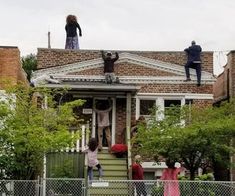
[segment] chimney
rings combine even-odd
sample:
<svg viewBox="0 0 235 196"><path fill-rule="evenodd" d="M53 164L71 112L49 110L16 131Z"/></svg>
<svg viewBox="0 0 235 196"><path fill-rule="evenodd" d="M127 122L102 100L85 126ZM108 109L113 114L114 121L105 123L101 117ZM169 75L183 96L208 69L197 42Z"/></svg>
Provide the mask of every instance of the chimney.
<svg viewBox="0 0 235 196"><path fill-rule="evenodd" d="M26 82L25 73L22 68L21 65L20 56L20 52L18 48L19 47L11 46L0 46L0 89L2 89L4 88L4 84L7 80L8 84L9 82L14 85L18 83L20 81Z"/></svg>

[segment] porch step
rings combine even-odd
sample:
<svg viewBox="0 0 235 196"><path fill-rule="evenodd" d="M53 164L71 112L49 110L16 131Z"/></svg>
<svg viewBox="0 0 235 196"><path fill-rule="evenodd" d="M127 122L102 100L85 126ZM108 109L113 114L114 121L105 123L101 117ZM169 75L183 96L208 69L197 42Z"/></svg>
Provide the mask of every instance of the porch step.
<svg viewBox="0 0 235 196"><path fill-rule="evenodd" d="M102 151L98 153L98 159L103 169L103 177L101 177L105 180L126 180L128 179L127 174L127 159L125 158L118 158L114 155L109 153L108 150L102 150ZM97 168L94 168L94 180L98 179L98 172Z"/></svg>
<svg viewBox="0 0 235 196"><path fill-rule="evenodd" d="M112 177L110 176L117 177L118 176L123 177L121 176L126 177L127 175L127 170L126 169L124 170L120 170L116 171L112 170L105 170L103 166L103 169L104 177L108 176ZM98 171L94 171L94 176L98 176ZM115 179L116 178L112 179L115 180Z"/></svg>
<svg viewBox="0 0 235 196"><path fill-rule="evenodd" d="M111 181L107 182L103 181L99 181L97 182L95 181L91 186L90 184L88 191L89 195L94 196L99 196L104 195L108 196L109 195L126 196L131 195L131 191L133 190L132 186L128 186L128 184L126 183L115 181ZM95 187L92 185L96 184ZM99 185L100 183L100 187Z"/></svg>
<svg viewBox="0 0 235 196"><path fill-rule="evenodd" d="M100 164L105 165L127 165L127 163L126 159L118 159L120 160L112 159L98 159L100 163Z"/></svg>

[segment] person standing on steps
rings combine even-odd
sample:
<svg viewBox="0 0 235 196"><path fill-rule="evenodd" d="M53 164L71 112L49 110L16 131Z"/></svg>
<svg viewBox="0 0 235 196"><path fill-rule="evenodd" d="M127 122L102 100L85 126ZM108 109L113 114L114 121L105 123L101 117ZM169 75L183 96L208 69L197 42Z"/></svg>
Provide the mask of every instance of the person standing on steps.
<svg viewBox="0 0 235 196"><path fill-rule="evenodd" d="M78 37L77 33L77 29L79 30L79 34L80 38L82 35L82 31L80 26L77 21L77 17L74 15L68 15L66 19L66 23L65 27L66 33L66 40L65 49L75 49L75 50L80 48L79 45Z"/></svg>
<svg viewBox="0 0 235 196"><path fill-rule="evenodd" d="M105 56L105 54L104 51L101 51L103 60L104 60L104 66L105 82L108 84L110 84L114 82L119 83L119 78L117 77L115 77L114 70L114 62L118 60L119 58L119 56L117 52L114 54L117 55L113 58L112 59L112 54L111 52L107 52Z"/></svg>
<svg viewBox="0 0 235 196"><path fill-rule="evenodd" d="M200 86L201 84L201 57L200 57L202 49L200 45L196 45L196 42L194 41L192 41L191 44L192 45L184 50L187 54L188 58L186 65L185 64L186 80L184 81L191 81L189 68L191 68L196 69L197 79L197 86Z"/></svg>
<svg viewBox="0 0 235 196"><path fill-rule="evenodd" d="M98 160L97 157L97 152L98 154L97 150L98 144L95 138L90 138L88 145L88 149L84 150L83 152L87 153L88 161L88 169L87 169L89 180L92 181L93 179L93 167L97 167L98 168L99 176L99 180L102 180L103 172L101 165L100 165Z"/></svg>

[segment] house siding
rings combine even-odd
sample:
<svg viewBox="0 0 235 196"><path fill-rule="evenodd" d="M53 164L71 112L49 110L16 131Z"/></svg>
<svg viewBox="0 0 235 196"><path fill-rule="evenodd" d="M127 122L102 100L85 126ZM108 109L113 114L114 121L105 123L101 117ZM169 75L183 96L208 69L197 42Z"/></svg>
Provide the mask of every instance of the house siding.
<svg viewBox="0 0 235 196"><path fill-rule="evenodd" d="M120 76L177 76L177 74L171 73L164 71L158 70L151 68L146 67L129 63L117 63L119 62L115 63L114 69L115 75ZM70 73L67 75L103 75L103 67L99 67L97 68L93 68L77 72Z"/></svg>

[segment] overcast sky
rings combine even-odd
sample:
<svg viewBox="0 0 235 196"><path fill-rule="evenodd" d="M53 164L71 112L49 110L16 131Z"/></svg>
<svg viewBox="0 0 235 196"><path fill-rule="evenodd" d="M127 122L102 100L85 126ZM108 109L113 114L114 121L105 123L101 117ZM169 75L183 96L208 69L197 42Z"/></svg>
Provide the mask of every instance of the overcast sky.
<svg viewBox="0 0 235 196"><path fill-rule="evenodd" d="M203 50L216 51L220 51L215 54L216 66L217 73L224 63L225 58L222 54L227 51L235 49L235 0L0 0L0 45L7 45L18 46L23 56L32 53L36 53L37 48L47 47L47 32L51 31L51 44L52 48L64 48L65 42L65 19L68 14L72 14L76 15L83 32L83 36L79 39L81 49L114 49L169 51L180 51L189 46L190 42L194 40L202 46Z"/></svg>

